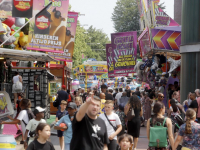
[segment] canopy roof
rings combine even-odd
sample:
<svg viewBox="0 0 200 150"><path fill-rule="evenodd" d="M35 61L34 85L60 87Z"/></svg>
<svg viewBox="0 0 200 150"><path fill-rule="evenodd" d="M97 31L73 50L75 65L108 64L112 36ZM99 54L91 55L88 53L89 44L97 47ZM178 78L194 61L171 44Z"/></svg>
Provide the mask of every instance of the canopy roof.
<svg viewBox="0 0 200 150"><path fill-rule="evenodd" d="M43 62L50 61L58 61L54 59L47 54L40 52L33 52L21 50L17 50L4 48L0 48L0 57L2 57L16 60L31 61L45 61Z"/></svg>

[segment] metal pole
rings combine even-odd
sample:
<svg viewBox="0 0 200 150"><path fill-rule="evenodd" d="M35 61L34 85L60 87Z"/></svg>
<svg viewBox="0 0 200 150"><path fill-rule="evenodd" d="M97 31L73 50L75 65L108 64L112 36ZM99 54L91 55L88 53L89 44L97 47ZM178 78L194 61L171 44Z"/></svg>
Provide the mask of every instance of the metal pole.
<svg viewBox="0 0 200 150"><path fill-rule="evenodd" d="M197 60L200 60L200 50L199 52L200 42L200 1L198 0L183 0L182 3L182 23L181 44L180 50L181 56L181 80L180 84L181 88L181 102L187 98L187 94L190 92L194 92L195 88L200 88L200 81L199 77L200 73L200 65Z"/></svg>

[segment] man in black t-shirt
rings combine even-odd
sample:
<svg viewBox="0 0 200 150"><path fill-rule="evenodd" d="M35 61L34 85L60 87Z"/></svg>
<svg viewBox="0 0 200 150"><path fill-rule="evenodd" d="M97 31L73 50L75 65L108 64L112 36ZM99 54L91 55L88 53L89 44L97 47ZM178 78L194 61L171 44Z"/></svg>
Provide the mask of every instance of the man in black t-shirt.
<svg viewBox="0 0 200 150"><path fill-rule="evenodd" d="M196 100L196 92L195 94L194 92L190 94L190 98L192 101L190 105L189 104L189 108L190 108L194 109L197 114L198 110L198 104Z"/></svg>
<svg viewBox="0 0 200 150"><path fill-rule="evenodd" d="M67 101L69 97L67 92L65 91L66 87L65 85L62 85L62 90L58 91L57 94L58 99L59 103L59 107L60 105L62 100L63 100Z"/></svg>
<svg viewBox="0 0 200 150"><path fill-rule="evenodd" d="M74 119L72 125L73 130L73 134L70 146L70 150L102 150L106 149L107 150L107 145L109 142L107 133L107 129L105 123L101 118L97 117L97 113L98 114L100 110L101 100L99 97L95 96L92 95L91 97L87 98L86 102L80 107L79 111L75 114Z"/></svg>
<svg viewBox="0 0 200 150"><path fill-rule="evenodd" d="M104 83L102 86L101 84L101 89L102 93L104 93L106 97L105 96L105 100L114 100L112 94L109 94L107 91L107 87Z"/></svg>

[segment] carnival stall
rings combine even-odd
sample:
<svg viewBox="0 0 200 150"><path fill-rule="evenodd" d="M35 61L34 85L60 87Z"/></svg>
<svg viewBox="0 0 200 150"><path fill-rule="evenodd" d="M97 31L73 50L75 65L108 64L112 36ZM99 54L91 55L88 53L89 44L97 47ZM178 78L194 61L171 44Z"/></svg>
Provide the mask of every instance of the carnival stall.
<svg viewBox="0 0 200 150"><path fill-rule="evenodd" d="M107 67L106 62L98 61L88 61L90 62L86 62L73 69L74 71L74 76L75 76L79 79L81 87L87 89L87 87L92 87L99 86L99 84L97 80L101 80L101 78L102 76L102 79L106 79L105 76L105 75L108 71ZM96 76L96 79L94 79L94 76Z"/></svg>
<svg viewBox="0 0 200 150"><path fill-rule="evenodd" d="M139 46L140 50L140 54L144 61L136 63L135 71L137 74L137 80L141 82L145 82L149 84L151 89L156 87L154 86L158 86L165 85L165 93L164 91L165 98L164 102L167 107L167 96L166 89L168 88L168 84L174 81L179 81L180 77L180 71L181 59L179 51L181 43L181 26L177 23L171 18L158 6L159 0L155 1L151 0L149 3L145 3L142 1L138 1L138 5L141 17L140 19L142 32L138 38Z"/></svg>

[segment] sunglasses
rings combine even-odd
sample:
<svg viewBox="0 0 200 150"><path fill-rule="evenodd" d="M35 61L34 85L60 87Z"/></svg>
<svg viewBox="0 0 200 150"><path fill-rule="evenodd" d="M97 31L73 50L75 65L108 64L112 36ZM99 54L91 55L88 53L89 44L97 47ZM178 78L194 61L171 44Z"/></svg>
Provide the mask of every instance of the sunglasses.
<svg viewBox="0 0 200 150"><path fill-rule="evenodd" d="M158 97L164 98L164 96L160 96Z"/></svg>

